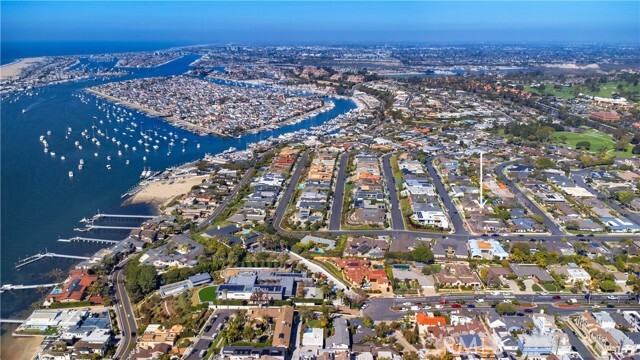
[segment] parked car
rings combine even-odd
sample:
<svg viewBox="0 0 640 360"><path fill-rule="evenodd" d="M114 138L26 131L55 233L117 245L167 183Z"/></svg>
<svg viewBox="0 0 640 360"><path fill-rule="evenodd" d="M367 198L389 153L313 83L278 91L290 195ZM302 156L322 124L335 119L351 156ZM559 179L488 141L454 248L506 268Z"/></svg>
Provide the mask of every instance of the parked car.
<svg viewBox="0 0 640 360"><path fill-rule="evenodd" d="M472 309L476 308L476 306L472 304L468 304L467 307L468 309Z"/></svg>
<svg viewBox="0 0 640 360"><path fill-rule="evenodd" d="M460 304L454 304L453 303L452 308L462 308L462 305Z"/></svg>
<svg viewBox="0 0 640 360"><path fill-rule="evenodd" d="M549 293L545 291L544 291L540 293L540 295L545 296L549 295Z"/></svg>
<svg viewBox="0 0 640 360"><path fill-rule="evenodd" d="M562 298L560 296L556 295L551 298L554 300L559 300Z"/></svg>

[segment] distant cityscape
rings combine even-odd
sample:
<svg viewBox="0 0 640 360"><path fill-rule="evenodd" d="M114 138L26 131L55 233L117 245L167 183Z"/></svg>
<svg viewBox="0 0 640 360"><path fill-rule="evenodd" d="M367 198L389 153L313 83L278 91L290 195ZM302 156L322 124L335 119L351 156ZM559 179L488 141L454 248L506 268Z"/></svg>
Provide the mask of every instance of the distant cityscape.
<svg viewBox="0 0 640 360"><path fill-rule="evenodd" d="M2 320L12 324L11 337L35 339L32 358L43 359L463 359L632 360L640 356L640 48L636 45L305 46L195 46L145 52L27 58L3 66L0 90L3 106L34 96L46 86L82 83L71 101L97 107L96 115L84 131L68 129L63 133L76 149L91 146L100 160L107 143L117 147L118 155L108 155L106 169L119 165L116 157L146 158L166 145L167 156L194 141L141 124L137 117L144 113L207 139L238 138L238 146L164 169L144 168L139 181L122 197L126 204L150 203L158 214L87 214L75 237L61 242L92 242L101 248L95 253L74 256L56 252L26 253L15 267L24 269L41 260L65 257L80 260L51 284L2 284L2 292L45 290L27 316ZM189 68L181 74L144 76L137 71L162 68L187 58ZM294 126L282 135L248 141L243 136ZM55 134L41 135L38 145L51 157ZM122 239L101 239L99 230L120 231ZM86 156L69 179L85 176L80 170L93 161ZM312 117L322 123L306 125Z"/></svg>

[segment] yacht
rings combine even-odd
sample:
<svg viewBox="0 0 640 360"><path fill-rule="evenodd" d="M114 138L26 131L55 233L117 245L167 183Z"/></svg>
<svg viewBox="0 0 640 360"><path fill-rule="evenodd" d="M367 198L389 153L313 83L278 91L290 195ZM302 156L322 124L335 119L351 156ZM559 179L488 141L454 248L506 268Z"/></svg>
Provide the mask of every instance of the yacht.
<svg viewBox="0 0 640 360"><path fill-rule="evenodd" d="M52 133L49 129L47 132L48 137L49 136L53 135L52 134Z"/></svg>
<svg viewBox="0 0 640 360"><path fill-rule="evenodd" d="M146 161L147 160L146 156L143 156L143 161Z"/></svg>
<svg viewBox="0 0 640 360"><path fill-rule="evenodd" d="M128 160L126 160L125 164L128 165L130 164L130 161Z"/></svg>
<svg viewBox="0 0 640 360"><path fill-rule="evenodd" d="M106 167L108 170L111 170L111 165L109 164L107 164Z"/></svg>
<svg viewBox="0 0 640 360"><path fill-rule="evenodd" d="M83 169L83 165L81 164L79 164L78 167L79 170L82 170Z"/></svg>
<svg viewBox="0 0 640 360"><path fill-rule="evenodd" d="M50 152L50 155L53 157L56 155L55 152Z"/></svg>
<svg viewBox="0 0 640 360"><path fill-rule="evenodd" d="M79 162L80 165L83 165L84 164L84 160L82 159L80 159Z"/></svg>
<svg viewBox="0 0 640 360"><path fill-rule="evenodd" d="M69 171L68 175L70 178L74 176L74 175L73 171Z"/></svg>
<svg viewBox="0 0 640 360"><path fill-rule="evenodd" d="M93 156L98 157L98 153L97 152L93 154L95 155Z"/></svg>
<svg viewBox="0 0 640 360"><path fill-rule="evenodd" d="M109 156L107 156L107 161L110 161L111 159L111 157Z"/></svg>
<svg viewBox="0 0 640 360"><path fill-rule="evenodd" d="M118 152L118 156L122 156L122 152L119 150Z"/></svg>
<svg viewBox="0 0 640 360"><path fill-rule="evenodd" d="M63 161L67 158L65 156L61 156L60 160L61 159Z"/></svg>

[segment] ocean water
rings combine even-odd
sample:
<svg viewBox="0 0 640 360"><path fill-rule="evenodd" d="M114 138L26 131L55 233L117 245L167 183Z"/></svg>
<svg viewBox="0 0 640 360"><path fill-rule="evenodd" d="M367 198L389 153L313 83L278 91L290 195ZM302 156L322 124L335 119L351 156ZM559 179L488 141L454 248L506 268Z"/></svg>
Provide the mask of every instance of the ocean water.
<svg viewBox="0 0 640 360"><path fill-rule="evenodd" d="M98 245L60 243L56 239L77 236L124 239L125 233L112 231L80 233L74 231L83 217L90 217L98 211L105 213L150 213L154 210L146 205L121 207L121 195L140 181L140 174L145 167L158 170L200 158L206 153L218 153L231 147L243 149L250 143L273 136L321 124L354 108L354 104L349 100L333 99L336 105L332 110L297 124L239 138L201 137L173 127L164 121L131 111L138 127L134 133L124 130L130 123L109 123L99 106L108 107L105 102L83 92L85 88L102 82L90 80L56 85L37 89L33 96L12 97L2 101L0 117L1 143L1 270L0 283L23 284L47 283L53 280L52 270L57 268L65 271L77 261L62 259L44 259L17 270L13 267L19 259L46 249L57 253L84 255L92 253L102 247ZM30 310L29 305L42 298L44 292L33 290L17 290L0 294L1 318L22 317ZM195 57L189 56L155 69L136 69L133 74L116 80L184 73ZM159 149L145 154L143 145L137 143L141 130L157 133L156 140L171 133L178 136L170 156L166 154L169 148L167 142L160 140ZM93 125L121 141L121 147L100 136L101 146L97 146L79 135L86 128L91 135ZM39 138L44 134L51 150L56 153L55 158L45 152ZM85 162L83 170L77 170L80 158ZM68 139L64 138L67 127L73 129ZM83 146L82 151L73 145L78 140ZM183 153L180 140L187 138ZM130 149L133 145L139 149L135 153ZM106 163L111 164L112 170L106 170ZM68 176L69 170L74 172L73 179ZM122 150L123 156L117 156L117 150ZM123 147L126 142L130 147L128 151ZM197 141L202 145L196 149ZM48 130L52 136L46 136Z"/></svg>
<svg viewBox="0 0 640 360"><path fill-rule="evenodd" d="M1 53L0 64L4 64L12 62L19 58L43 56L73 55L96 54L123 52L145 51L160 50L172 47L190 45L185 43L171 42L150 42L104 41L3 41L0 43Z"/></svg>

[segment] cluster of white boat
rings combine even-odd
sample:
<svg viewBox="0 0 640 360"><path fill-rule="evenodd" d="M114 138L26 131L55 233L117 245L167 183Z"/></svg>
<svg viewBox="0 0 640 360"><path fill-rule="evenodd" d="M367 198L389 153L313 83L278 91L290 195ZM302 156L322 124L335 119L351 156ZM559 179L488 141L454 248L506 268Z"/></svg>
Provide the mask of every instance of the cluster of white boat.
<svg viewBox="0 0 640 360"><path fill-rule="evenodd" d="M138 132L141 137L137 141L139 147L143 148L145 153L149 153L152 149L157 151L160 147L161 142L166 142L168 147L167 156L171 155L172 150L178 141L182 144L182 152L186 152L187 137L180 140L178 135L170 132L164 135L161 133L167 129L158 130L138 130L139 125L136 121L135 114L118 105L99 101L96 97L95 106L104 113L105 117L103 120L93 115L92 125L90 129L81 130L79 140L74 140L74 145L77 150L83 150L83 143L86 147L85 141L89 140L95 147L94 157L99 158L98 150L103 145L101 141L110 142L118 147L116 153L118 158L123 157L127 151L135 152L139 150L135 143ZM52 131L48 130L45 135L40 135L40 141L44 147L44 152L56 158L56 153L50 149L47 139L52 136ZM88 104L91 99L83 94L73 94L83 103ZM72 128L67 126L65 130L65 139L70 140L74 133ZM106 169L111 170L112 155L106 155ZM82 170L85 163L81 158L78 164L78 170ZM110 136L109 128L105 126L103 130L99 125L112 124ZM119 123L125 125L125 129L121 130L114 126ZM69 170L69 177L74 177L74 172ZM124 164L129 165L131 160L126 159ZM143 155L142 160L147 162L147 156ZM65 156L60 156L60 160L65 161ZM127 141L135 142L131 147ZM196 148L200 149L200 143L196 143Z"/></svg>

